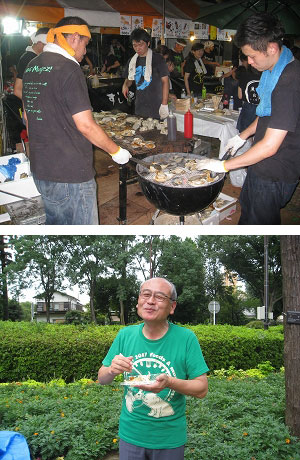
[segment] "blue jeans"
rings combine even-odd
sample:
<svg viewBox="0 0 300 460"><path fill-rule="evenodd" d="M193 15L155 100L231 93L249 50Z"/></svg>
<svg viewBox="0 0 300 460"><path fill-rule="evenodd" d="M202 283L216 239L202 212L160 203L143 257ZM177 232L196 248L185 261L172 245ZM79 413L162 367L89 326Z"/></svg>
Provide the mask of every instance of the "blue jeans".
<svg viewBox="0 0 300 460"><path fill-rule="evenodd" d="M150 449L137 446L128 443L120 439L119 444L119 459L122 460L184 460L184 445L177 448L169 449Z"/></svg>
<svg viewBox="0 0 300 460"><path fill-rule="evenodd" d="M40 180L33 176L35 184L42 197L44 204L46 216L46 225L99 225L97 202L97 188L95 179L81 183L62 183Z"/></svg>
<svg viewBox="0 0 300 460"><path fill-rule="evenodd" d="M280 209L286 206L286 205L290 200L299 182L291 184L282 182L274 182L263 179L258 176L253 172L250 166L240 195L241 212L241 216L239 221L239 225L276 225L281 223L280 214Z"/></svg>

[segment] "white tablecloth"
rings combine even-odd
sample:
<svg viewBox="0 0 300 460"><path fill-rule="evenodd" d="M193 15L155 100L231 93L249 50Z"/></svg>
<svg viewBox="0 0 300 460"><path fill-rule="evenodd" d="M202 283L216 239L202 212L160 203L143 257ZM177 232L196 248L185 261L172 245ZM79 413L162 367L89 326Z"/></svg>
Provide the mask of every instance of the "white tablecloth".
<svg viewBox="0 0 300 460"><path fill-rule="evenodd" d="M210 114L212 113L197 112L193 110L193 133L199 135L217 138L221 141L220 142L219 159L223 156L225 152L225 146L230 138L238 134L238 130L236 128L238 113L234 113L228 116L221 116ZM176 115L177 123L177 130L184 132L184 111L175 111L174 114Z"/></svg>

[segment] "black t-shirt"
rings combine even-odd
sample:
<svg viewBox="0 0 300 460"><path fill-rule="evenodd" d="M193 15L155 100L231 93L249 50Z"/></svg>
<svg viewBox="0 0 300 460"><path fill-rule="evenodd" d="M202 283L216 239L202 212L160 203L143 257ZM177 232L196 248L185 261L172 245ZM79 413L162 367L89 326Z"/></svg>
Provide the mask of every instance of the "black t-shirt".
<svg viewBox="0 0 300 460"><path fill-rule="evenodd" d="M22 79L23 77L24 72L28 64L33 58L37 57L37 54L32 51L26 51L20 58L18 63L17 66L17 78Z"/></svg>
<svg viewBox="0 0 300 460"><path fill-rule="evenodd" d="M152 57L152 76L150 82L145 81L144 77L146 61L146 57L137 57L135 79L136 89L135 114L144 117L150 117L159 119L159 109L162 102L162 77L169 76L167 65L162 55L153 52ZM125 78L128 78L128 70L130 59L126 65L124 73Z"/></svg>
<svg viewBox="0 0 300 460"><path fill-rule="evenodd" d="M75 124L72 116L83 111L91 110L91 106L85 79L79 65L75 62L59 54L51 52L43 52L33 60L24 72L23 81L23 99L28 121L28 129L30 145L30 157L31 169L38 179L56 182L77 183L89 181L94 177L92 144L80 133Z"/></svg>
<svg viewBox="0 0 300 460"><path fill-rule="evenodd" d="M184 61L184 57L182 52L175 52L173 49L171 54L174 60L174 71L177 71L181 76L181 65Z"/></svg>
<svg viewBox="0 0 300 460"><path fill-rule="evenodd" d="M184 68L184 73L188 73L190 74L188 79L190 91L193 91L195 96L201 95L202 91L203 83L203 78L204 74L203 72L199 73L198 73L196 69L195 64L196 59L194 58L189 57L186 62ZM199 64L200 68L202 69L200 62Z"/></svg>
<svg viewBox="0 0 300 460"><path fill-rule="evenodd" d="M241 88L242 94L242 100L251 104L258 105L259 103L259 97L256 91L260 79L261 73L254 72L250 69L245 69L244 71L239 73L238 76L239 87Z"/></svg>
<svg viewBox="0 0 300 460"><path fill-rule="evenodd" d="M209 53L205 51L204 50L203 58L201 59L206 59L206 60L211 62L215 62L215 55L214 51L213 51ZM209 76L214 75L214 73L215 67L212 65L210 65L206 63L205 64L207 71L207 75Z"/></svg>
<svg viewBox="0 0 300 460"><path fill-rule="evenodd" d="M294 60L285 67L272 93L271 101L272 107L272 112L271 116L260 117L258 121L255 137L255 144L263 138L268 127L269 128L288 131L281 145L276 154L254 165L250 166L257 175L268 180L289 183L294 183L298 181L300 176L300 61Z"/></svg>
<svg viewBox="0 0 300 460"><path fill-rule="evenodd" d="M112 54L109 54L104 60L104 64L106 67L106 72L115 73L119 70L120 66L107 70L108 68L109 67L113 65L114 63L118 61L119 62L116 56Z"/></svg>

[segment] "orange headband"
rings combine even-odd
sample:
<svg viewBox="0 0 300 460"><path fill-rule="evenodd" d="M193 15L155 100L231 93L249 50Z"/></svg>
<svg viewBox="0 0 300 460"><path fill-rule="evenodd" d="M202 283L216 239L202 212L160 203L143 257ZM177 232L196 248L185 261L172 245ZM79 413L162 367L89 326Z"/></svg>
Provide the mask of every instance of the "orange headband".
<svg viewBox="0 0 300 460"><path fill-rule="evenodd" d="M89 29L86 25L67 25L56 28L51 28L47 35L47 43L53 43L56 35L57 40L59 45L68 52L71 56L75 56L75 51L70 46L67 41L63 35L63 33L71 34L78 33L79 35L86 36L91 38L91 35Z"/></svg>

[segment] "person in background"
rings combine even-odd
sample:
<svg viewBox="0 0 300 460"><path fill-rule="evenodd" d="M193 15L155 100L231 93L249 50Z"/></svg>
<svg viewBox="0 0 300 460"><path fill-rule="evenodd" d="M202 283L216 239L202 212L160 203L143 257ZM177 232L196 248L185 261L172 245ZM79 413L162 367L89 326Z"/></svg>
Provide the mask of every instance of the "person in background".
<svg viewBox="0 0 300 460"><path fill-rule="evenodd" d="M207 70L207 75L210 76L214 76L215 72L215 68L220 65L215 59L214 44L212 41L206 41L204 44L204 54L202 60Z"/></svg>
<svg viewBox="0 0 300 460"><path fill-rule="evenodd" d="M150 35L143 29L137 27L131 34L130 38L134 49L136 53L127 63L124 72L125 80L121 91L126 99L128 96L129 89L135 81L136 89L135 114L144 117L150 117L158 119L165 119L168 115L169 78L167 65L162 55L155 53L149 48L151 39Z"/></svg>
<svg viewBox="0 0 300 460"><path fill-rule="evenodd" d="M116 74L120 69L120 65L121 65L117 57L109 51L109 52L105 57L104 55L103 64L101 69L101 73L105 72L110 73Z"/></svg>
<svg viewBox="0 0 300 460"><path fill-rule="evenodd" d="M191 96L191 91L197 97L201 97L202 93L203 81L203 77L207 72L206 68L201 59L204 53L204 45L201 43L194 43L184 65L184 80L186 91L188 96Z"/></svg>
<svg viewBox="0 0 300 460"><path fill-rule="evenodd" d="M30 145L30 165L34 181L44 203L47 225L90 225L99 223L98 214L95 175L93 164L93 145L105 150L117 164L126 164L131 156L128 151L119 147L102 129L93 119L86 81L79 64L86 52L86 47L91 37L87 23L79 17L64 17L48 32L46 45L43 52L30 62L23 75L23 99Z"/></svg>
<svg viewBox="0 0 300 460"><path fill-rule="evenodd" d="M291 49L292 52L294 57L299 60L300 60L300 48L296 46L293 46Z"/></svg>
<svg viewBox="0 0 300 460"><path fill-rule="evenodd" d="M177 38L174 47L172 51L174 62L175 68L173 72L173 76L176 78L177 77L183 77L184 75L183 66L184 68L185 59L183 53L184 48L186 47L187 43L185 39Z"/></svg>
<svg viewBox="0 0 300 460"><path fill-rule="evenodd" d="M44 27L37 30L31 37L32 45L28 46L27 47L24 54L21 56L17 65L17 73L14 86L14 94L20 99L22 99L22 89L23 85L22 80L25 69L30 61L42 52L44 47L47 42L46 39L49 28Z"/></svg>
<svg viewBox="0 0 300 460"><path fill-rule="evenodd" d="M191 330L175 325L168 321L169 315L174 315L177 296L175 285L163 278L153 278L142 283L137 304L137 312L143 323L125 327L118 334L108 352L98 373L98 382L103 385L110 384L116 376L124 373L125 380L130 373L135 373L135 369L146 377L150 374L157 374L156 380L148 384L137 381L134 386L124 386L124 394L119 426L119 460L147 460L183 460L186 440L186 429L185 395L203 399L207 395L208 385L206 373L208 370L197 338Z"/></svg>
<svg viewBox="0 0 300 460"><path fill-rule="evenodd" d="M254 122L238 135L229 140L225 149L231 149L232 156L245 143L248 138L254 135L254 142L250 149L240 155L225 161L213 160L201 160L200 169L207 169L217 172L223 172L248 166L248 172L240 195L241 213L239 224L248 225L269 225L280 224L280 209L286 206L297 187L300 175L300 157L299 153L300 137L300 93L299 89L300 75L300 62L293 57L291 50L282 45L284 29L279 20L270 14L266 13L252 15L239 26L235 38L236 44L248 58L248 63L262 74L257 90L260 100L256 110L257 117Z"/></svg>
<svg viewBox="0 0 300 460"><path fill-rule="evenodd" d="M95 72L93 64L90 59L86 54L83 58L80 64L81 67L85 66L86 64L89 68L89 74L94 76Z"/></svg>
<svg viewBox="0 0 300 460"><path fill-rule="evenodd" d="M238 131L241 132L245 130L256 118L256 109L259 103L259 97L256 90L259 84L261 73L251 66L248 62L248 57L241 52L240 53L240 60L242 64L237 70L236 74L238 81L238 96L242 103L242 108L238 119L237 126Z"/></svg>
<svg viewBox="0 0 300 460"><path fill-rule="evenodd" d="M236 74L237 69L236 68L232 68L229 72L223 75L224 87L223 99L225 99L225 96L228 101L229 101L232 96L233 98L233 110L238 110L242 105L242 103L238 95L238 80Z"/></svg>
<svg viewBox="0 0 300 460"><path fill-rule="evenodd" d="M125 63L125 58L126 52L125 48L120 42L117 38L114 38L111 43L110 50L110 54L114 55L122 67Z"/></svg>

